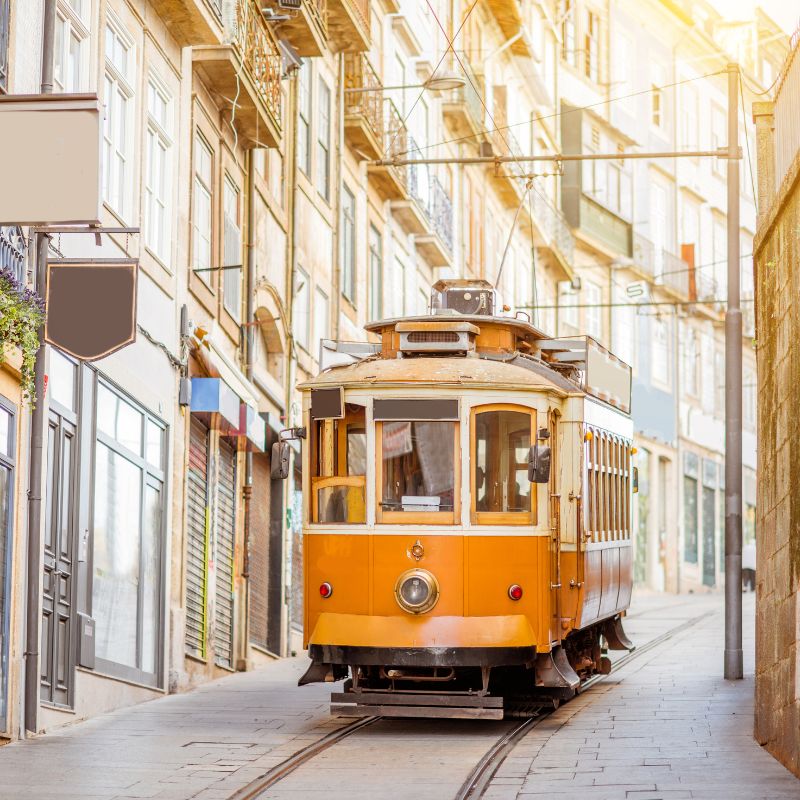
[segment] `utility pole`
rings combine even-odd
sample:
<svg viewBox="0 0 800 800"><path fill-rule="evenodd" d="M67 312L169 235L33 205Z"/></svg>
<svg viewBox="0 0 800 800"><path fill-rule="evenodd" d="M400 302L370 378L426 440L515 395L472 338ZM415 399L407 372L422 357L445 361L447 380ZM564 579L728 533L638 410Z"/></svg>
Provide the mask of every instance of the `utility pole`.
<svg viewBox="0 0 800 800"><path fill-rule="evenodd" d="M741 565L742 561L742 316L740 306L740 245L739 232L740 208L738 145L738 90L739 70L737 64L731 63L727 65L728 85L728 147L727 180L727 307L725 319L726 352L725 483L725 629L724 678L734 680L743 678Z"/></svg>
<svg viewBox="0 0 800 800"><path fill-rule="evenodd" d="M39 348L35 358L34 377L36 400L30 419L29 487L28 496L28 535L26 609L25 684L24 717L25 729L35 733L37 729L40 672L39 665L39 647L41 556L42 484L46 351L43 326L38 330ZM43 19L41 75L40 94L51 94L53 89L53 66L56 0L45 0ZM35 290L40 296L44 296L48 250L50 238L46 233L39 232L35 234L36 248Z"/></svg>

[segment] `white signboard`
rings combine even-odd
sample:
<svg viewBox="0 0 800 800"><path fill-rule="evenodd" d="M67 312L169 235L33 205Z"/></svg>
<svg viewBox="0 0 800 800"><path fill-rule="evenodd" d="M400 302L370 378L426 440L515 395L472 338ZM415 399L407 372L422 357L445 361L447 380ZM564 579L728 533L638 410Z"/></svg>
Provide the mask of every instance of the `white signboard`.
<svg viewBox="0 0 800 800"><path fill-rule="evenodd" d="M100 224L101 114L97 96L89 94L77 95L54 94L50 95L0 95L0 147L6 154L3 172L4 191L0 193L0 225L45 225Z"/></svg>

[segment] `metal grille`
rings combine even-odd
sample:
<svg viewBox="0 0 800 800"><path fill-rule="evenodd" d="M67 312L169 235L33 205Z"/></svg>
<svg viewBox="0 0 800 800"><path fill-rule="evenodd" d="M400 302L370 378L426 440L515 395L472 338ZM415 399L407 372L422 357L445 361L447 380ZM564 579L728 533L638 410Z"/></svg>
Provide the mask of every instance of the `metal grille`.
<svg viewBox="0 0 800 800"><path fill-rule="evenodd" d="M219 469L217 483L217 508L215 538L215 560L216 570L215 593L214 635L215 664L226 667L233 667L233 569L235 526L236 486L236 452L230 444L221 440L219 444Z"/></svg>
<svg viewBox="0 0 800 800"><path fill-rule="evenodd" d="M436 331L413 331L408 333L408 341L414 343L456 343L460 341L460 336L458 332Z"/></svg>
<svg viewBox="0 0 800 800"><path fill-rule="evenodd" d="M255 456L253 460L253 490L250 505L251 518L250 537L249 617L249 633L251 642L262 647L268 647L269 573L270 521L271 507L270 465L267 458Z"/></svg>
<svg viewBox="0 0 800 800"><path fill-rule="evenodd" d="M205 637L207 622L207 605L209 513L208 505L207 458L208 428L197 419L192 419L190 427L189 463L187 482L186 565L186 607L185 646L187 652L203 659L206 653Z"/></svg>
<svg viewBox="0 0 800 800"><path fill-rule="evenodd" d="M783 68L781 77L776 90L774 109L775 133L775 181L776 189L780 187L797 154L800 137L800 57L798 53L800 47L796 33L793 39L794 47Z"/></svg>

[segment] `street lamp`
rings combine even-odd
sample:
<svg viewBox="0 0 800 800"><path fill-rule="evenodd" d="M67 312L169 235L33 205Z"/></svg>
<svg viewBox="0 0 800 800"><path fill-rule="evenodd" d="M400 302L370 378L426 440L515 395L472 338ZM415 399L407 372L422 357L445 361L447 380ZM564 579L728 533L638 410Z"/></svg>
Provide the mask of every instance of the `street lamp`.
<svg viewBox="0 0 800 800"><path fill-rule="evenodd" d="M466 86L466 81L464 77L459 75L451 70L444 70L437 75L432 76L423 83L410 85L380 86L370 86L346 88L345 93L350 94L409 89L426 89L434 91L442 91L460 88Z"/></svg>

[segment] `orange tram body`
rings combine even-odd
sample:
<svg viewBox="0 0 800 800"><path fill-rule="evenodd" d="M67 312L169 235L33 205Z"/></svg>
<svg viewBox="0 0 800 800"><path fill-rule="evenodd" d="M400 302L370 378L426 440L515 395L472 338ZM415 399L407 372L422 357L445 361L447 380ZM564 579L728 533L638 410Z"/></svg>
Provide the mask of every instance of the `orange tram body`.
<svg viewBox="0 0 800 800"><path fill-rule="evenodd" d="M305 641L312 664L299 683L345 680L343 691L333 694L331 712L352 715L500 718L572 696L592 674L609 671L605 648L631 649L619 622L630 602L632 583L631 498L635 482L630 411L630 368L588 337L549 339L523 319L494 315L495 291L483 281L439 281L429 315L372 323L366 328L381 338L368 355L328 368L301 387L305 419L304 476Z"/></svg>

